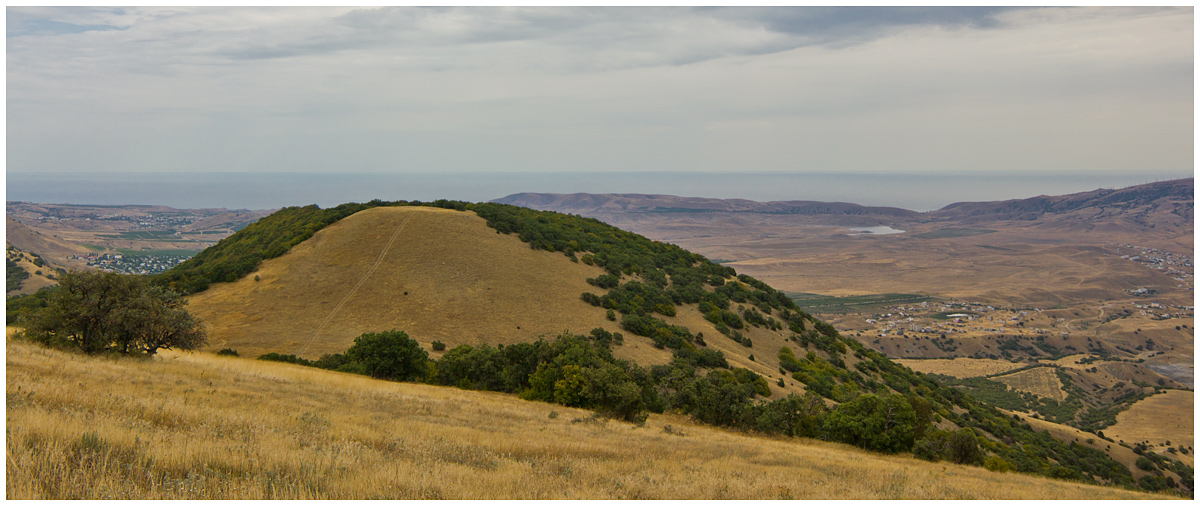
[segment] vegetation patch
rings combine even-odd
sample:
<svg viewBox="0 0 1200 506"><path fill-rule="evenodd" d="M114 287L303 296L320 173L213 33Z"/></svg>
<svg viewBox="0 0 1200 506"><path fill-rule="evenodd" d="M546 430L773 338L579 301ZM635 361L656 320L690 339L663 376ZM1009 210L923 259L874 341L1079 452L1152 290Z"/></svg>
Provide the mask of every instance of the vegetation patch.
<svg viewBox="0 0 1200 506"><path fill-rule="evenodd" d="M925 239L956 238L987 234L996 232L996 230L988 229L950 227L914 235L913 237Z"/></svg>
<svg viewBox="0 0 1200 506"><path fill-rule="evenodd" d="M788 294L799 308L810 311L830 314L869 311L899 304L913 304L935 300L931 297L917 294L892 293L852 296L828 296L817 294L792 292Z"/></svg>

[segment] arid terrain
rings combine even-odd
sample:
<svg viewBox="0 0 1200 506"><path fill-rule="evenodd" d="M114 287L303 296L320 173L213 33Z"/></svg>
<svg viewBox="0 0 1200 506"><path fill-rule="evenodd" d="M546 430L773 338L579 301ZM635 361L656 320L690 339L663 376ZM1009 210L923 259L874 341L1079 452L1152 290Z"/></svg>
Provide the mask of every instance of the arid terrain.
<svg viewBox="0 0 1200 506"><path fill-rule="evenodd" d="M581 301L580 293L598 290L584 281L604 273L600 268L568 261L564 255L533 249L513 235L498 234L475 214L428 207L375 208L357 213L322 230L281 257L265 261L255 273L232 283L221 283L190 297L190 308L209 328L209 349L232 348L247 356L276 352L313 358L344 351L364 332L402 328L436 357L431 344L437 340L447 345L506 344L552 338L564 332L585 334L595 327L622 333L618 322L606 319L605 310ZM694 307L681 307L677 316L664 318L706 335L709 348L723 351L732 365L752 369L774 383L781 378L777 352L787 341L786 333L751 326L743 330L757 348L747 348L721 335ZM624 345L614 347L614 355L646 365L670 362L670 350L655 348L651 339L626 333ZM772 389L775 398L805 390L788 376L785 387Z"/></svg>
<svg viewBox="0 0 1200 506"><path fill-rule="evenodd" d="M1098 409L1119 400L1150 396L1132 406L1171 395L1192 397L1194 352L1194 190L1191 178L1112 190L998 202L962 203L925 213L844 203L800 202L761 202L632 194L517 194L496 201L593 217L654 239L678 244L792 293L798 304L865 344L918 370L963 378L996 376L1005 371L1043 362L1053 368L994 379L1014 388L1043 393L1047 399L1062 400L1067 395L1050 381L1060 372L1070 379L1083 403ZM1191 437L1189 423L1186 430L1162 428L1180 440Z"/></svg>
<svg viewBox="0 0 1200 506"><path fill-rule="evenodd" d="M652 415L643 426L597 418L588 411L517 399L507 395L392 382L292 365L199 353L168 353L149 359L88 357L9 340L6 353L7 499L81 498L108 499L763 499L1164 499L1171 497L915 459L907 456L887 456L820 441L758 437L696 424L681 416Z"/></svg>
<svg viewBox="0 0 1200 506"><path fill-rule="evenodd" d="M273 212L268 210L187 209L143 205L109 206L35 203L10 201L6 203L6 242L22 250L37 253L56 266L79 268L93 267L134 274L152 274L163 270L228 236L248 224Z"/></svg>
<svg viewBox="0 0 1200 506"><path fill-rule="evenodd" d="M641 195L519 195L504 199L520 205L593 216L657 240L675 243L785 290L800 307L833 324L839 331L917 371L929 373L1062 439L1102 450L1143 478L1148 472L1133 467L1144 449L1191 465L1193 358L1191 180L1154 187L1007 202L953 205L931 213L816 202L765 203ZM598 289L584 280L604 273L600 268L497 231L476 214L433 207L376 207L340 219L234 282L217 283L189 297L189 309L203 321L210 337L205 352L232 348L248 358L273 351L310 358L344 351L364 332L403 329L436 359L434 343L503 345L598 328L621 332L622 326L579 296ZM41 253L52 266L132 271L169 268L168 255L230 235L256 213L147 211L142 215L100 214L92 208L13 203L34 226L8 218L10 257L29 264L22 251ZM662 320L706 335L708 349L722 351L731 366L747 368L769 381L772 401L807 389L784 369L779 349L795 347L787 330L746 325L744 344L725 336L694 306L684 305ZM673 354L649 338L627 334L612 354L645 366L670 363ZM219 491L227 497L361 497L331 485L290 485L286 493ZM947 489L936 492L864 493L861 497L1010 497ZM379 497L469 497L436 487L400 493L387 488ZM598 494L593 491L564 497L691 497L674 494ZM78 496L79 483L62 481L46 496ZM195 497L150 485L138 497ZM96 441L63 442L69 459ZM169 353L170 360L230 360ZM861 356L845 356L847 369L860 365ZM789 490L764 497L807 497ZM727 497L760 497L743 489ZM54 280L30 279L31 285L44 286ZM709 490L696 497L726 497Z"/></svg>

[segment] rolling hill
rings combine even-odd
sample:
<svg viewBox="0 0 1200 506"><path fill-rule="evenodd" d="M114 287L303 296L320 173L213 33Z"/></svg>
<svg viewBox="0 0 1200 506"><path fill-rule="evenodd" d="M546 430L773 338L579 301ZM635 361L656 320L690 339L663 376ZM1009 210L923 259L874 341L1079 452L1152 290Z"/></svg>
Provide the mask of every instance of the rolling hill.
<svg viewBox="0 0 1200 506"><path fill-rule="evenodd" d="M717 425L763 428L768 413L794 401L788 394L815 394L831 407L857 398L859 392L883 395L906 394L912 403L928 402L937 419L930 428L948 433L969 427L988 436L987 450L1025 472L1132 485L1137 477L1149 488L1163 484L1113 465L1103 450L1068 445L1045 436L954 389L941 386L902 367L799 310L790 298L762 283L673 246L652 241L588 219L497 204L375 202L327 210L289 208L259 222L159 278L163 283L182 283L201 289L190 297L192 310L210 325L211 348L233 348L250 355L268 351L313 358L345 351L362 332L402 329L429 351L438 340L449 349L432 357L471 356L472 350L548 339L565 332L581 335L597 328L627 335L611 345L612 355L650 369L642 388L664 388L660 401ZM759 377L758 393L713 411L684 390L666 384L689 375L702 392L726 368ZM1174 485L1191 484L1180 475L1171 474ZM256 249L252 244L289 244ZM271 251L265 259L253 251Z"/></svg>

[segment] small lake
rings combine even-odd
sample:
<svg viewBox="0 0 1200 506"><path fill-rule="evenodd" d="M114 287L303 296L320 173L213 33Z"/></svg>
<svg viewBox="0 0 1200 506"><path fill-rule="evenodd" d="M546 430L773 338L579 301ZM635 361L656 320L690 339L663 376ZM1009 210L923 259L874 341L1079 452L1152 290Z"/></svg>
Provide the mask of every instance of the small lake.
<svg viewBox="0 0 1200 506"><path fill-rule="evenodd" d="M896 229L886 226L877 226L873 227L853 227L849 230L856 232L848 235L886 235L903 233L906 231Z"/></svg>

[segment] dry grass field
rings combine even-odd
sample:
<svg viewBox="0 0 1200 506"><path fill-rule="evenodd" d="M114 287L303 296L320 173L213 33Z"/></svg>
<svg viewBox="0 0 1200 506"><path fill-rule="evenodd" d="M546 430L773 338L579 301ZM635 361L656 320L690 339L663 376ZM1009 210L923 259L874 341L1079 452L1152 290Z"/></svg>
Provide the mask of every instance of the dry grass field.
<svg viewBox="0 0 1200 506"><path fill-rule="evenodd" d="M389 382L298 366L211 355L165 353L153 359L87 357L9 340L6 349L6 499L19 499L891 499L1143 499L1168 497L912 459L905 456L883 456L832 443L755 437L698 425L676 416L652 416L643 427L595 418L585 411L519 400L507 395Z"/></svg>
<svg viewBox="0 0 1200 506"><path fill-rule="evenodd" d="M979 359L964 357L958 357L951 359L896 359L895 362L902 364L917 372L946 375L958 378L966 378L984 376L1006 372L1023 366L1024 364L1011 362L1006 360Z"/></svg>
<svg viewBox="0 0 1200 506"><path fill-rule="evenodd" d="M1031 393L1042 397L1061 401L1065 400L1066 395L1062 388L1062 383L1057 376L1053 367L1040 367L1006 375L991 378L1007 385L1014 390Z"/></svg>
<svg viewBox="0 0 1200 506"><path fill-rule="evenodd" d="M1169 390L1163 393L1151 396L1136 403L1130 409L1117 414L1117 424L1105 429L1106 436L1132 443L1139 442L1148 442L1152 445L1159 446L1170 440L1172 446L1182 445L1189 447L1194 446L1194 391ZM1191 465L1192 454L1190 452L1185 461ZM1154 449L1159 453L1165 453L1163 449Z"/></svg>
<svg viewBox="0 0 1200 506"><path fill-rule="evenodd" d="M616 322L606 321L604 311L580 301L580 293L599 290L584 281L603 273L599 268L571 262L561 254L532 250L514 235L498 234L475 214L427 207L381 207L354 214L324 229L283 256L264 262L258 271L234 283L217 284L191 298L190 310L210 326L210 342L214 348L233 348L252 356L271 351L312 357L345 351L361 333L401 329L425 345L438 339L451 347L461 344L525 342L542 335L553 337L566 330L584 334L596 326L619 331Z"/></svg>

